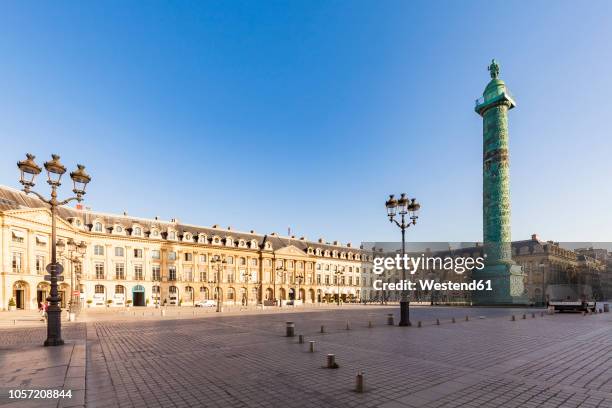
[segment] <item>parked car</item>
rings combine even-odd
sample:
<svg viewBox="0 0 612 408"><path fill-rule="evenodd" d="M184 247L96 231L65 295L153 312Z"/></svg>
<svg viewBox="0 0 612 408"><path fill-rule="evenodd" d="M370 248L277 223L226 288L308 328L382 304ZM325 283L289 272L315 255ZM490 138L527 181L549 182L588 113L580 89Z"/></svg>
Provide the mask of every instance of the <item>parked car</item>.
<svg viewBox="0 0 612 408"><path fill-rule="evenodd" d="M206 300L196 301L194 304L195 307L215 307L216 305L216 301L214 300L208 299L210 300Z"/></svg>

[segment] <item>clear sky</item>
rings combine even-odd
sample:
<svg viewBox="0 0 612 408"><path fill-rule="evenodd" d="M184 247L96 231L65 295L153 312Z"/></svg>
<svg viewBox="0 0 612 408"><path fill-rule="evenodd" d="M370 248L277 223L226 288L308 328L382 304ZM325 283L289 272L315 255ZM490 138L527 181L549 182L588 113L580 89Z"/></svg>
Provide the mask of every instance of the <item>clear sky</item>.
<svg viewBox="0 0 612 408"><path fill-rule="evenodd" d="M388 193L408 192L423 204L419 223L407 236L412 240L480 240L482 236L481 189L482 143L481 120L472 108L489 80L486 66L494 56L501 64L501 75L519 103L510 113L511 175L513 239L526 239L535 231L543 238L564 241L612 241L612 133L609 126L612 113L612 1L594 1L582 4L565 1L512 2L490 1L193 1L3 2L0 13L0 184L18 187L15 162L31 151L42 161L56 151L69 168L83 162L93 177L85 202L95 210L169 219L173 216L191 224L231 226L236 229L286 234L288 225L296 235L352 242L399 239L399 231L386 221L384 203Z"/></svg>

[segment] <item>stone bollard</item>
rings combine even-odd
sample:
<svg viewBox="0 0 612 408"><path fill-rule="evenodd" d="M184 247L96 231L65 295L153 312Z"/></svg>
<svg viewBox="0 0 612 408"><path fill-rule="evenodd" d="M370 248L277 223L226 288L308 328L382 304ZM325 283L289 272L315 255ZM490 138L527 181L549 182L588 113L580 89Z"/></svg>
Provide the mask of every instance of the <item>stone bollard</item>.
<svg viewBox="0 0 612 408"><path fill-rule="evenodd" d="M436 321L436 325L440 325L440 321L437 317Z"/></svg>
<svg viewBox="0 0 612 408"><path fill-rule="evenodd" d="M422 322L420 321L418 321L417 326L419 328L423 327L422 326Z"/></svg>
<svg viewBox="0 0 612 408"><path fill-rule="evenodd" d="M455 317L452 317L452 323L456 323Z"/></svg>
<svg viewBox="0 0 612 408"><path fill-rule="evenodd" d="M346 323L346 330L350 330L350 324L348 320Z"/></svg>
<svg viewBox="0 0 612 408"><path fill-rule="evenodd" d="M511 320L511 321L515 321L516 319L514 315L512 315Z"/></svg>
<svg viewBox="0 0 612 408"><path fill-rule="evenodd" d="M286 337L294 337L295 333L294 334L295 328L295 326L294 322L286 322Z"/></svg>
<svg viewBox="0 0 612 408"><path fill-rule="evenodd" d="M387 325L394 325L394 319L393 314L387 314Z"/></svg>
<svg viewBox="0 0 612 408"><path fill-rule="evenodd" d="M303 344L304 342L304 338L303 334L300 334L298 337L298 342L299 344Z"/></svg>
<svg viewBox="0 0 612 408"><path fill-rule="evenodd" d="M469 316L466 315L465 317L465 321L469 321Z"/></svg>
<svg viewBox="0 0 612 408"><path fill-rule="evenodd" d="M326 363L326 367L329 368L337 368L337 364L335 360L335 354L327 354Z"/></svg>
<svg viewBox="0 0 612 408"><path fill-rule="evenodd" d="M526 318L526 314L523 314L522 317L523 320L527 319Z"/></svg>
<svg viewBox="0 0 612 408"><path fill-rule="evenodd" d="M320 333L325 333L325 327L326 326L322 325L321 324Z"/></svg>
<svg viewBox="0 0 612 408"><path fill-rule="evenodd" d="M314 353L315 351L315 341L309 341L309 352Z"/></svg>
<svg viewBox="0 0 612 408"><path fill-rule="evenodd" d="M598 313L603 313L603 311L600 307L598 310Z"/></svg>
<svg viewBox="0 0 612 408"><path fill-rule="evenodd" d="M540 312L540 317L544 317L544 312Z"/></svg>
<svg viewBox="0 0 612 408"><path fill-rule="evenodd" d="M368 328L372 328L373 326L371 321L372 320L368 321Z"/></svg>
<svg viewBox="0 0 612 408"><path fill-rule="evenodd" d="M354 390L358 393L363 393L364 391L364 374L361 370L357 372L356 379L356 390Z"/></svg>

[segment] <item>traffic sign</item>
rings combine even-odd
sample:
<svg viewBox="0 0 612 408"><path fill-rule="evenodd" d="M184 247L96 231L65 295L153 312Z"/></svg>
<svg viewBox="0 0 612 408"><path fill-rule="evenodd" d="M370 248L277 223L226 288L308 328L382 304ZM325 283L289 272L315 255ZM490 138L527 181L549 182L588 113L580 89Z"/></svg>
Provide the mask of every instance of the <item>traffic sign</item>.
<svg viewBox="0 0 612 408"><path fill-rule="evenodd" d="M63 271L63 266L59 263L55 262L57 263L51 263L47 265L46 269L48 273L53 274L54 269L57 275L61 275Z"/></svg>
<svg viewBox="0 0 612 408"><path fill-rule="evenodd" d="M75 290L72 292L73 296L76 296L80 294L80 291L79 290Z"/></svg>
<svg viewBox="0 0 612 408"><path fill-rule="evenodd" d="M52 276L50 275L45 275L44 278L45 281L51 281ZM57 279L57 281L64 281L64 276L60 276L62 275L56 277Z"/></svg>

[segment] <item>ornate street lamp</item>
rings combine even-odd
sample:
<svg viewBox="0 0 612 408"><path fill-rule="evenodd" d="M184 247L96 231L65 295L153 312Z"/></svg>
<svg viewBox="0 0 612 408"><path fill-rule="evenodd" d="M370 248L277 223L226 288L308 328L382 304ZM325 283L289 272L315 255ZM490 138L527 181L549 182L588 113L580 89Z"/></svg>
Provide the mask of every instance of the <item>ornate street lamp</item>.
<svg viewBox="0 0 612 408"><path fill-rule="evenodd" d="M296 281L297 285L297 299L298 301L301 300L300 297L300 286L304 279L304 277L303 273L297 273L295 276ZM305 304L305 299L303 301Z"/></svg>
<svg viewBox="0 0 612 408"><path fill-rule="evenodd" d="M63 240L59 239L56 244L59 255L64 259L70 262L71 270L71 291L70 312L72 313L80 311L80 296L75 296L74 291L80 287L75 283L79 274L74 271L74 264L80 264L82 261L86 252L87 247L86 243L82 241L77 244L72 238L68 238L66 245Z"/></svg>
<svg viewBox="0 0 612 408"><path fill-rule="evenodd" d="M276 278L278 275L279 279L282 279L283 275L286 271L283 266L281 266L280 266L275 269L274 282L274 301L277 302L276 291ZM278 304L279 308L282 307L282 299L278 299Z"/></svg>
<svg viewBox="0 0 612 408"><path fill-rule="evenodd" d="M221 292L220 288L221 276L221 271L225 268L226 262L225 258L218 255L215 255L211 261L213 267L216 267L217 271L216 287L217 303L216 312L222 312L221 303Z"/></svg>
<svg viewBox="0 0 612 408"><path fill-rule="evenodd" d="M340 278L344 273L344 268L343 266L339 266L337 270L334 273L336 279L337 289L338 298L337 299L337 304L339 307L340 303Z"/></svg>
<svg viewBox="0 0 612 408"><path fill-rule="evenodd" d="M420 205L415 198L409 199L405 193L402 193L399 199L395 199L391 194L385 204L389 221L396 224L401 229L402 241L402 259L404 258L405 252L405 230L412 225L415 225L418 218L417 214L420 208ZM409 298L407 290L405 289L401 292L400 309L400 319L399 326L411 326L409 315ZM406 281L407 277L404 263L402 260L402 280ZM400 223L395 219L398 214L400 217Z"/></svg>
<svg viewBox="0 0 612 408"><path fill-rule="evenodd" d="M41 172L41 168L34 162L35 156L28 153L25 160L19 161L17 165L20 171L20 182L23 186L23 191L27 194L32 193L51 208L52 229L51 250L51 263L47 266L47 270L50 274L51 290L47 299L50 303L47 313L47 338L44 343L45 346L58 346L64 344L61 334L61 308L59 304L58 283L58 277L63 271L62 265L57 262L56 233L56 219L57 207L64 205L73 200L82 201L86 186L91 181L91 177L86 173L84 166L78 164L78 169L70 174L74 184L74 192L76 196L61 201L57 200L57 190L61 183L61 178L67 169L61 164L59 155L52 154L52 160L44 163L48 178L47 182L51 187L51 198L47 199L40 194L31 190L35 184L35 177Z"/></svg>

